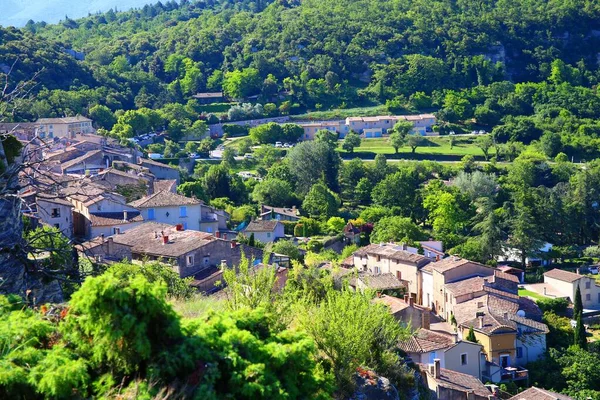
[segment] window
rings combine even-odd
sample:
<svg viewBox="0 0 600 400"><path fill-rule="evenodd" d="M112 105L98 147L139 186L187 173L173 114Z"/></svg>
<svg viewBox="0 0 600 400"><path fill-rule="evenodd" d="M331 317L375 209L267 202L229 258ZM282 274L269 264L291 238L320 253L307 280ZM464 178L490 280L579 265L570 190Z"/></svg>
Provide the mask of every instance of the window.
<svg viewBox="0 0 600 400"><path fill-rule="evenodd" d="M194 257L192 256L187 256L187 265L189 266L193 265L194 261Z"/></svg>
<svg viewBox="0 0 600 400"><path fill-rule="evenodd" d="M381 258L378 254L377 257L377 262L380 262Z"/></svg>
<svg viewBox="0 0 600 400"><path fill-rule="evenodd" d="M187 217L187 207L183 206L181 207L180 208L180 217Z"/></svg>
<svg viewBox="0 0 600 400"><path fill-rule="evenodd" d="M155 218L155 209L151 208L149 209L148 210L148 219L150 220L154 220Z"/></svg>
<svg viewBox="0 0 600 400"><path fill-rule="evenodd" d="M585 284L585 288L588 289L590 289L591 285L591 282L588 280Z"/></svg>
<svg viewBox="0 0 600 400"><path fill-rule="evenodd" d="M591 294L586 294L586 301L591 301Z"/></svg>
<svg viewBox="0 0 600 400"><path fill-rule="evenodd" d="M270 238L271 237L271 233L269 232L267 232L267 238Z"/></svg>
<svg viewBox="0 0 600 400"><path fill-rule="evenodd" d="M377 266L375 266L374 269L374 273L376 274L380 274L380 268Z"/></svg>
<svg viewBox="0 0 600 400"><path fill-rule="evenodd" d="M101 209L101 205L97 205L97 210L100 211L101 211L102 207Z"/></svg>
<svg viewBox="0 0 600 400"><path fill-rule="evenodd" d="M54 227L58 229L60 229L60 225L61 224L57 223L53 225L55 226Z"/></svg>
<svg viewBox="0 0 600 400"><path fill-rule="evenodd" d="M468 354L466 353L462 353L461 356L461 365L467 365L468 363Z"/></svg>
<svg viewBox="0 0 600 400"><path fill-rule="evenodd" d="M400 280L402 279L402 275L401 271L397 271L396 274L397 279Z"/></svg>
<svg viewBox="0 0 600 400"><path fill-rule="evenodd" d="M500 362L500 365L502 368L506 368L510 366L510 355L506 354L502 355L501 354L499 358Z"/></svg>
<svg viewBox="0 0 600 400"><path fill-rule="evenodd" d="M522 358L523 356L523 348L521 347L517 347L516 350L516 357L518 358Z"/></svg>
<svg viewBox="0 0 600 400"><path fill-rule="evenodd" d="M207 231L208 233L212 233L212 227L207 227Z"/></svg>
<svg viewBox="0 0 600 400"><path fill-rule="evenodd" d="M119 234L121 233L121 229L116 227L114 228L113 229L113 234Z"/></svg>
<svg viewBox="0 0 600 400"><path fill-rule="evenodd" d="M208 257L204 257L204 260L203 261L205 266L208 266L209 264L209 259Z"/></svg>
<svg viewBox="0 0 600 400"><path fill-rule="evenodd" d="M58 208L53 208L51 213L51 217L54 218L59 218L60 216L60 209Z"/></svg>
<svg viewBox="0 0 600 400"><path fill-rule="evenodd" d="M437 357L437 355L435 351L434 351L429 354L429 363L434 363L434 359L438 358Z"/></svg>

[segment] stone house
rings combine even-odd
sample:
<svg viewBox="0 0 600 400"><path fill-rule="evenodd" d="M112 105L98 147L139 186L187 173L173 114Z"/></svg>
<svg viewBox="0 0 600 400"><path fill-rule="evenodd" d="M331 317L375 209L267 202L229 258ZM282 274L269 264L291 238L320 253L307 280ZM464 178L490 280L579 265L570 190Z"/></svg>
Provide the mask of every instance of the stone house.
<svg viewBox="0 0 600 400"><path fill-rule="evenodd" d="M125 260L130 261L132 260L132 255L131 246L119 243L115 243L113 237L106 237L102 235L91 240L75 246L79 257L86 257L92 260L96 263L100 263L107 264L113 262L117 262Z"/></svg>
<svg viewBox="0 0 600 400"><path fill-rule="evenodd" d="M562 297L566 298L572 302L574 302L577 286L579 286L584 309L600 309L600 288L593 277L585 276L580 274L558 269L553 269L544 273L544 283L531 286L542 286L542 294L551 297Z"/></svg>
<svg viewBox="0 0 600 400"><path fill-rule="evenodd" d="M527 389L512 397L507 400L575 400L572 397L547 390L539 388L534 386Z"/></svg>
<svg viewBox="0 0 600 400"><path fill-rule="evenodd" d="M73 205L67 200L58 196L50 195L41 193L37 193L36 198L36 216L46 225L59 229L67 238L72 239L73 237L73 217L72 213Z"/></svg>
<svg viewBox="0 0 600 400"><path fill-rule="evenodd" d="M234 240L228 241L204 232L185 230L166 224L154 222L146 222L133 229L128 230L124 233L111 236L115 244L129 246L131 249L132 260L158 260L172 265L181 277L197 276L224 266L231 267L238 265L243 254L248 258L259 262L262 258L262 250L239 244Z"/></svg>
<svg viewBox="0 0 600 400"><path fill-rule="evenodd" d="M353 253L353 265L357 267L359 271L369 272L376 275L379 274L392 273L401 281L406 281L408 293L418 303L422 297L422 283L420 270L432 261L425 256L408 251L408 246L389 243L383 243L381 244L372 244L359 249Z"/></svg>
<svg viewBox="0 0 600 400"><path fill-rule="evenodd" d="M435 359L439 359L441 367L454 371L470 375L481 380L481 357L482 345L466 341L458 340L457 335L438 332L427 329L419 329L407 340L400 343L399 346L415 363L433 363Z"/></svg>
<svg viewBox="0 0 600 400"><path fill-rule="evenodd" d="M104 158L102 150L93 150L95 151L90 151L81 156L71 160L61 163L60 167L63 174L85 175L92 174L96 174L108 167L108 165Z"/></svg>
<svg viewBox="0 0 600 400"><path fill-rule="evenodd" d="M430 328L430 310L422 306L414 304L413 298L407 295L402 299L393 296L383 295L374 299L375 302L388 306L391 314L393 315L395 319L404 324L410 325L411 329L415 331L421 328L428 329Z"/></svg>
<svg viewBox="0 0 600 400"><path fill-rule="evenodd" d="M422 380L429 389L431 394L431 398L442 400L493 400L495 398L487 387L478 379L471 375L454 371L441 367L441 361L436 358L432 364L417 364L421 373Z"/></svg>
<svg viewBox="0 0 600 400"><path fill-rule="evenodd" d="M180 181L180 174L178 169L172 166L149 159L144 158L140 158L139 163L138 161L139 166L143 167L148 169L150 173L156 177L156 179L169 180L176 180L178 185Z"/></svg>
<svg viewBox="0 0 600 400"><path fill-rule="evenodd" d="M285 238L284 225L280 221L276 220L270 220L266 221L262 220L256 220L250 222L243 232L248 239L252 235L254 235L255 240L264 243L269 243L277 241L278 239Z"/></svg>
<svg viewBox="0 0 600 400"><path fill-rule="evenodd" d="M260 218L262 220L267 220L290 221L299 221L301 218L299 214L298 210L295 206L290 208L282 207L273 207L269 206L261 205Z"/></svg>

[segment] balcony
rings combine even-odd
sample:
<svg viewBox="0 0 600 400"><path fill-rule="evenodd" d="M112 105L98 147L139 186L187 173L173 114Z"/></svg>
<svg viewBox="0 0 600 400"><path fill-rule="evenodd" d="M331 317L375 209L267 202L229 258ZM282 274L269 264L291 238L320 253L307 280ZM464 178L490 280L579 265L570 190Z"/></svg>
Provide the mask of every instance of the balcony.
<svg viewBox="0 0 600 400"><path fill-rule="evenodd" d="M485 382L501 383L515 381L528 380L528 370L522 367L516 366L509 367L503 368L497 364L488 362L485 369L482 372L482 380Z"/></svg>

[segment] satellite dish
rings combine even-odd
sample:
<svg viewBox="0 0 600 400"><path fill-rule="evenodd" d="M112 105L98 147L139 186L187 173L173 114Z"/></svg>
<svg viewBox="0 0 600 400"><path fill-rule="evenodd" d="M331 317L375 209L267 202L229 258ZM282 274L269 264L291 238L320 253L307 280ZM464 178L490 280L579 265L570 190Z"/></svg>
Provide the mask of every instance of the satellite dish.
<svg viewBox="0 0 600 400"><path fill-rule="evenodd" d="M517 311L517 316L521 317L525 317L526 313L524 312L526 311L520 310Z"/></svg>

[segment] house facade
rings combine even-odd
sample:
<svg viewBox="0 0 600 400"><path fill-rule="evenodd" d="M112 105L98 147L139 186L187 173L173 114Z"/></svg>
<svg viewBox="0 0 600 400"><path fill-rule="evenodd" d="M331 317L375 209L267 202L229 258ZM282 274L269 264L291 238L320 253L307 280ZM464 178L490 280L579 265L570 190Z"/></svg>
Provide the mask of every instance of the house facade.
<svg viewBox="0 0 600 400"><path fill-rule="evenodd" d="M259 220L255 221L251 221L248 225L243 231L247 238L254 234L254 239L263 243L270 243L282 238L285 238L284 225L280 221L274 220Z"/></svg>
<svg viewBox="0 0 600 400"><path fill-rule="evenodd" d="M583 307L586 309L600 309L600 286L597 285L594 278L563 270L558 269L554 269L544 273L544 295L548 295L552 293L554 297L562 297L567 298L574 303L577 287L579 286Z"/></svg>
<svg viewBox="0 0 600 400"><path fill-rule="evenodd" d="M462 373L441 367L441 360L435 359L433 363L427 364L417 364L420 371L422 380L429 389L431 398L442 400L487 400L494 399L493 395L479 379L471 375Z"/></svg>
<svg viewBox="0 0 600 400"><path fill-rule="evenodd" d="M260 219L263 220L294 221L298 221L302 218L299 214L298 210L295 206L290 208L282 207L273 207L269 206L261 205Z"/></svg>
<svg viewBox="0 0 600 400"><path fill-rule="evenodd" d="M156 179L167 180L176 180L178 185L180 181L180 174L178 169L169 165L152 160L144 158L140 158L138 165L142 167L148 169L150 173L154 175Z"/></svg>
<svg viewBox="0 0 600 400"><path fill-rule="evenodd" d="M49 226L59 229L67 238L72 239L73 237L73 217L72 213L73 205L68 201L59 197L38 193L36 197L37 212L36 215L42 222Z"/></svg>
<svg viewBox="0 0 600 400"><path fill-rule="evenodd" d="M36 121L37 131L37 136L43 139L46 138L75 138L75 134L86 134L95 133L95 130L92 125L92 120L79 115L75 117L51 118L41 118Z"/></svg>
<svg viewBox="0 0 600 400"><path fill-rule="evenodd" d="M171 225L176 225L180 224L186 229L201 231L202 209L202 203L198 200L167 191L161 191L129 203L130 206L140 210L145 221L154 221ZM214 233L217 229L206 230L209 233ZM212 225L205 225L204 227L210 229Z"/></svg>

